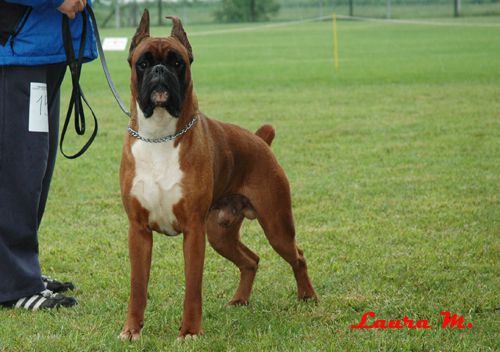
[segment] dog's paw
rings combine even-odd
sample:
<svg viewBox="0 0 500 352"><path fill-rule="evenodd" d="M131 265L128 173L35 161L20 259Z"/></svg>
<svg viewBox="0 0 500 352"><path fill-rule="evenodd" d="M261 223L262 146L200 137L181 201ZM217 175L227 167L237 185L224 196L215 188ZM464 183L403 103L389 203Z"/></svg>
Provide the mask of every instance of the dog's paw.
<svg viewBox="0 0 500 352"><path fill-rule="evenodd" d="M136 341L140 339L140 331L139 331L132 329L126 329L122 331L118 337L120 340L125 341Z"/></svg>
<svg viewBox="0 0 500 352"><path fill-rule="evenodd" d="M316 294L312 295L303 295L298 298L300 302L301 301L315 303L319 303L319 299Z"/></svg>
<svg viewBox="0 0 500 352"><path fill-rule="evenodd" d="M194 340L198 339L201 335L193 334L185 334L187 335L177 337L177 341L180 342Z"/></svg>
<svg viewBox="0 0 500 352"><path fill-rule="evenodd" d="M234 298L227 304L234 306L245 306L249 305L249 301L248 299L238 298Z"/></svg>
<svg viewBox="0 0 500 352"><path fill-rule="evenodd" d="M195 340L203 335L203 329L199 328L181 328L178 336L177 341L184 341Z"/></svg>

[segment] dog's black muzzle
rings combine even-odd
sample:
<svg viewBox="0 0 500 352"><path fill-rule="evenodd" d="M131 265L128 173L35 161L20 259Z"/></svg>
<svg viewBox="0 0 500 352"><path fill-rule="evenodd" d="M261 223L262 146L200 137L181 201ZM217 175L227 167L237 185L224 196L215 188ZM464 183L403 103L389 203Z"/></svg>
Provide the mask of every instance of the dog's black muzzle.
<svg viewBox="0 0 500 352"><path fill-rule="evenodd" d="M152 67L149 72L145 75L142 86L140 88L140 98L139 104L146 118L151 117L156 107L164 108L174 117L179 117L181 109L182 98L180 92L180 85L176 74L170 70L163 64L159 64Z"/></svg>

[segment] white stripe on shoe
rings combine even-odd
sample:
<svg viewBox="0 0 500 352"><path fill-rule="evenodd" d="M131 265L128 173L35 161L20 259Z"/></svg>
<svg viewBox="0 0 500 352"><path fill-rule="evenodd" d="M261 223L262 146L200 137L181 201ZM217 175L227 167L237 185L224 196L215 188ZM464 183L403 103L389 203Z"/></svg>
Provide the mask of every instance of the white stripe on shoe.
<svg viewBox="0 0 500 352"><path fill-rule="evenodd" d="M25 308L28 309L32 310L33 308L37 303L37 302L41 300L42 297L43 299L43 296L37 295L38 297L27 307Z"/></svg>
<svg viewBox="0 0 500 352"><path fill-rule="evenodd" d="M35 311L39 309L42 303L43 304L47 299L45 297L41 297L41 299L36 303L32 309L34 310L32 311Z"/></svg>
<svg viewBox="0 0 500 352"><path fill-rule="evenodd" d="M21 308L21 307L27 299L27 297L23 297L25 298L20 298L16 303L15 307L17 308Z"/></svg>
<svg viewBox="0 0 500 352"><path fill-rule="evenodd" d="M23 304L23 308L28 309L29 309L29 307L36 299L40 297L41 296L36 294L32 296L28 301Z"/></svg>

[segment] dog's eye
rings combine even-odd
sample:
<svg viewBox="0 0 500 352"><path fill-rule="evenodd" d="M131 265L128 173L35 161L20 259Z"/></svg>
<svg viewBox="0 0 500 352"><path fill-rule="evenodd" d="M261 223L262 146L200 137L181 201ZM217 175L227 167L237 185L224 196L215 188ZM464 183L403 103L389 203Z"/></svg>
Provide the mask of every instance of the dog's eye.
<svg viewBox="0 0 500 352"><path fill-rule="evenodd" d="M142 69L146 69L148 67L148 63L147 61L143 61L139 63L139 67Z"/></svg>
<svg viewBox="0 0 500 352"><path fill-rule="evenodd" d="M184 61L180 59L176 58L174 62L174 65L176 69L180 69L184 67Z"/></svg>

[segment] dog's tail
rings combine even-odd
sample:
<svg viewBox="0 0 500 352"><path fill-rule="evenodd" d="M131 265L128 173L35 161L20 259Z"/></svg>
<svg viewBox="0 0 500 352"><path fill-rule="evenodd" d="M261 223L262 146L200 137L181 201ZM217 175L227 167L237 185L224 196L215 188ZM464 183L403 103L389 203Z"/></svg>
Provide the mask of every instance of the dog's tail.
<svg viewBox="0 0 500 352"><path fill-rule="evenodd" d="M275 132L274 128L270 125L266 124L262 126L255 132L256 135L262 139L263 139L270 147L275 136Z"/></svg>

